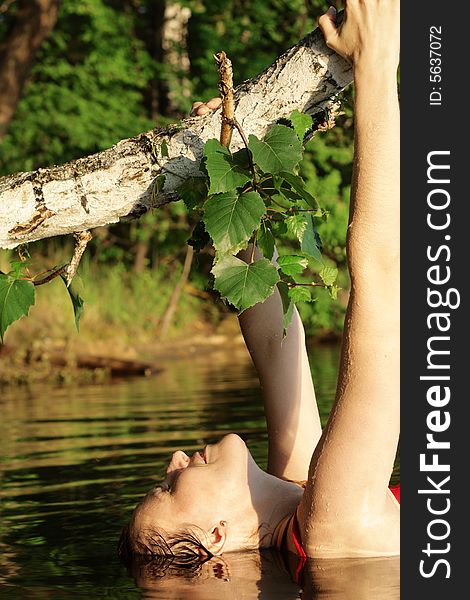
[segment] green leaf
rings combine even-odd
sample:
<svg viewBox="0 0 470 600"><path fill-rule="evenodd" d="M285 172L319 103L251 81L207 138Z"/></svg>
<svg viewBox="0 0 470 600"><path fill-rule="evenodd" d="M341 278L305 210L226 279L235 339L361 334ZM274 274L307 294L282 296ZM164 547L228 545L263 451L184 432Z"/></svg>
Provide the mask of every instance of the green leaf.
<svg viewBox="0 0 470 600"><path fill-rule="evenodd" d="M273 293L274 287L279 280L279 275L277 269L268 259L264 258L249 264L233 256L226 256L213 267L212 272L215 277L214 287L224 298L241 312L258 303L263 301Z"/></svg>
<svg viewBox="0 0 470 600"><path fill-rule="evenodd" d="M168 146L165 140L163 140L161 144L161 153L162 157L168 157L169 155Z"/></svg>
<svg viewBox="0 0 470 600"><path fill-rule="evenodd" d="M35 303L35 292L34 285L30 281L20 280L10 275L0 275L0 338L2 342L4 334L9 325L23 316L27 315L31 306Z"/></svg>
<svg viewBox="0 0 470 600"><path fill-rule="evenodd" d="M313 300L312 296L312 292L314 288L309 286L302 286L298 285L290 288L289 291L289 296L293 302L297 303L298 302L309 302Z"/></svg>
<svg viewBox="0 0 470 600"><path fill-rule="evenodd" d="M308 115L295 110L291 115L289 119L291 122L295 132L301 142L304 140L305 134L312 126L312 117Z"/></svg>
<svg viewBox="0 0 470 600"><path fill-rule="evenodd" d="M280 175L291 187L293 189L298 193L300 197L304 199L311 208L318 210L319 206L316 200L305 188L305 183L301 177L287 172L281 172Z"/></svg>
<svg viewBox="0 0 470 600"><path fill-rule="evenodd" d="M278 194L273 194L270 199L273 204L276 206L274 206L278 211L279 207L279 206L285 209L288 209L292 207L295 203L290 200L282 193L276 193Z"/></svg>
<svg viewBox="0 0 470 600"><path fill-rule="evenodd" d="M341 288L335 285L333 285L328 287L328 291L332 299L335 300L337 299L337 294L339 290Z"/></svg>
<svg viewBox="0 0 470 600"><path fill-rule="evenodd" d="M259 140L255 135L249 135L249 147L253 155L254 162L265 172L275 174L285 171L292 170L300 161L302 157L302 146L294 131L288 127L281 125L274 125L268 132L263 140Z"/></svg>
<svg viewBox="0 0 470 600"><path fill-rule="evenodd" d="M318 235L315 230L312 217L309 213L305 218L307 223L306 228L303 235L301 243L301 250L316 260L322 263L322 258L318 243Z"/></svg>
<svg viewBox="0 0 470 600"><path fill-rule="evenodd" d="M30 261L17 261L15 260L10 262L10 266L11 270L9 274L15 279L20 279L23 275L24 269L30 265Z"/></svg>
<svg viewBox="0 0 470 600"><path fill-rule="evenodd" d="M294 308L294 303L291 298L289 294L289 287L285 282L281 281L277 283L277 285L281 299L283 308L283 327L284 331L283 334L285 338L287 330L292 320Z"/></svg>
<svg viewBox="0 0 470 600"><path fill-rule="evenodd" d="M262 221L259 229L257 235L257 245L260 250L266 259L271 260L274 253L274 248L275 242L274 237L269 226L263 221Z"/></svg>
<svg viewBox="0 0 470 600"><path fill-rule="evenodd" d="M211 139L206 142L204 149L204 154L206 158L205 164L210 180L209 194L217 194L232 191L242 186L251 179L251 174L247 173L241 166L241 155L237 154L237 158L234 157L226 147L222 146L218 140Z"/></svg>
<svg viewBox="0 0 470 600"><path fill-rule="evenodd" d="M302 273L308 265L308 261L305 257L294 255L287 255L285 256L280 256L277 261L282 271L287 275L291 276Z"/></svg>
<svg viewBox="0 0 470 600"><path fill-rule="evenodd" d="M327 286L331 286L335 283L338 273L338 269L334 267L325 266L320 270L319 274L323 282Z"/></svg>
<svg viewBox="0 0 470 600"><path fill-rule="evenodd" d="M288 233L297 238L301 243L303 238L305 231L307 227L307 222L305 216L300 214L289 216L285 221Z"/></svg>
<svg viewBox="0 0 470 600"><path fill-rule="evenodd" d="M248 154L250 152L244 147L232 154L233 162L242 170L250 172L250 178L251 180L250 162Z"/></svg>
<svg viewBox="0 0 470 600"><path fill-rule="evenodd" d="M67 280L64 274L60 276L65 285L71 299L73 307L75 320L76 329L79 333L80 327L80 319L83 312L84 305L84 301L80 294L83 293L83 284L81 279L79 276L75 275L72 281L68 287L67 284Z"/></svg>
<svg viewBox="0 0 470 600"><path fill-rule="evenodd" d="M262 199L257 192L239 193L232 191L210 197L205 203L203 220L207 231L211 236L217 251L223 253L239 247L250 238L255 229L259 228L261 217L266 213L266 208Z"/></svg>
<svg viewBox="0 0 470 600"><path fill-rule="evenodd" d="M288 231L285 220L283 219L284 220L276 221L272 221L271 224L271 228L273 233L275 237L277 237L281 235L285 235Z"/></svg>
<svg viewBox="0 0 470 600"><path fill-rule="evenodd" d="M186 179L180 187L179 187L177 191L189 211L201 205L206 198L208 193L207 186L207 182L205 177L199 177L193 176Z"/></svg>

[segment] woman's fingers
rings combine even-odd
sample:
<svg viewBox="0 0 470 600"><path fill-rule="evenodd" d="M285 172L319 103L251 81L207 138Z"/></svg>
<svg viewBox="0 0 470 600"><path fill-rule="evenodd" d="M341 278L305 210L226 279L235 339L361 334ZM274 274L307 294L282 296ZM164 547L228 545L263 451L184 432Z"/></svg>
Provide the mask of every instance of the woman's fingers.
<svg viewBox="0 0 470 600"><path fill-rule="evenodd" d="M338 26L336 10L332 7L319 19L319 25L324 35L327 45L357 67L361 65L370 68L381 63L397 68L399 57L399 16L400 0L346 0L343 21Z"/></svg>
<svg viewBox="0 0 470 600"><path fill-rule="evenodd" d="M211 110L215 110L216 109L221 105L222 101L220 97L215 97L208 101L206 104Z"/></svg>
<svg viewBox="0 0 470 600"><path fill-rule="evenodd" d="M220 107L222 101L219 97L215 97L205 103L201 102L194 102L192 106L192 110L191 111L190 116L202 116Z"/></svg>
<svg viewBox="0 0 470 600"><path fill-rule="evenodd" d="M326 42L329 47L332 47L332 43L336 40L338 34L337 32L336 19L337 11L333 6L328 9L329 10L318 19L318 24L324 36Z"/></svg>

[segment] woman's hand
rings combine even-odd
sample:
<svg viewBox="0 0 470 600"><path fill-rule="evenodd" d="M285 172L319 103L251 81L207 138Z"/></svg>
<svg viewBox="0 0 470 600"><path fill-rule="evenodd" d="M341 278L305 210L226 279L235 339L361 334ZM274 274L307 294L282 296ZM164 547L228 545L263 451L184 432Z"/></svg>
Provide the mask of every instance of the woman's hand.
<svg viewBox="0 0 470 600"><path fill-rule="evenodd" d="M202 102L194 102L192 106L192 110L191 111L190 116L202 116L220 107L222 101L220 97L216 97L204 103Z"/></svg>
<svg viewBox="0 0 470 600"><path fill-rule="evenodd" d="M319 25L324 35L327 45L354 65L355 69L359 67L381 69L388 67L396 69L399 61L399 50L400 0L345 0L345 9L343 22L338 26L336 22L337 13L335 8L331 7L319 20Z"/></svg>

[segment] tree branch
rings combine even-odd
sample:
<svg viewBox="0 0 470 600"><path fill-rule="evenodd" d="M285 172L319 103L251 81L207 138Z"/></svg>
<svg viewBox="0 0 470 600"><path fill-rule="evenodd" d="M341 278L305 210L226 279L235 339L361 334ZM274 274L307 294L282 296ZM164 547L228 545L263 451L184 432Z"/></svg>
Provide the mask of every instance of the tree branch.
<svg viewBox="0 0 470 600"><path fill-rule="evenodd" d="M185 178L197 174L204 144L210 138L219 138L221 109L204 116L187 119L177 126L149 131L133 138L121 141L108 150L55 167L0 178L0 248L13 248L22 243L35 241L44 238L72 233L110 224L125 218L137 218L153 207L158 207L178 199L177 189ZM243 83L235 92L235 118L246 133L262 137L270 125L282 118L288 118L295 108L313 115L332 107L337 94L353 80L350 65L325 45L321 32L317 29L280 57L259 76ZM165 186L158 193L152 194L154 179L159 174L166 174ZM233 131L231 148L235 151L244 145L238 131Z"/></svg>

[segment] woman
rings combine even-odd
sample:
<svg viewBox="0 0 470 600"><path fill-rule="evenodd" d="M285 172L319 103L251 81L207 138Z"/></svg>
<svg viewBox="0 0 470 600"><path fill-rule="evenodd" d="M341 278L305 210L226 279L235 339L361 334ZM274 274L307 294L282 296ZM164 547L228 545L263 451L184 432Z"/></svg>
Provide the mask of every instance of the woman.
<svg viewBox="0 0 470 600"><path fill-rule="evenodd" d="M399 551L399 504L388 488L399 436L399 115L396 80L399 57L399 0L346 0L344 23L336 26L336 11L332 8L318 21L328 45L353 64L355 84L355 153L347 243L351 289L345 324L336 397L327 425L322 433L306 352L303 327L296 311L286 339L282 342L282 310L278 293L240 315L241 329L259 376L264 398L269 440L268 473L261 470L255 463L242 439L233 433L190 457L181 451L173 453L164 482L146 494L121 537L120 554L171 555L183 562L236 550L278 546L304 557L358 557L398 555ZM195 109L201 114L213 106L202 105ZM306 480L305 489L294 482Z"/></svg>

